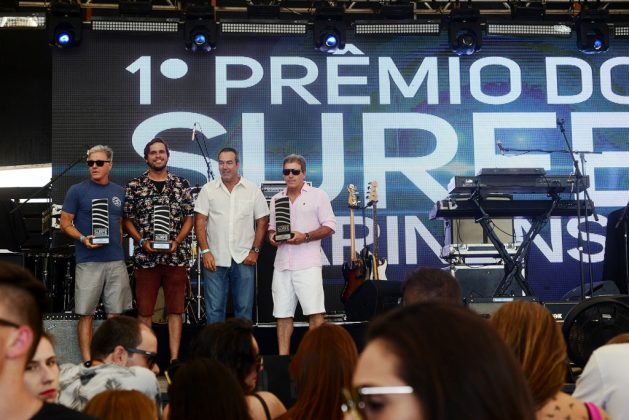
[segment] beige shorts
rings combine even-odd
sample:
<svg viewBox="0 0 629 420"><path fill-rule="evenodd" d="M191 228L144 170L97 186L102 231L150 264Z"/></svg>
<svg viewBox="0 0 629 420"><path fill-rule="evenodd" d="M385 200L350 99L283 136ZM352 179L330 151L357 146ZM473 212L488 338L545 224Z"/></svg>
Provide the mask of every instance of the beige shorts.
<svg viewBox="0 0 629 420"><path fill-rule="evenodd" d="M77 264L75 271L75 307L74 312L80 315L90 315L94 313L102 295L105 311L109 314L118 314L132 308L132 296L126 264L123 260L107 262L90 262Z"/></svg>

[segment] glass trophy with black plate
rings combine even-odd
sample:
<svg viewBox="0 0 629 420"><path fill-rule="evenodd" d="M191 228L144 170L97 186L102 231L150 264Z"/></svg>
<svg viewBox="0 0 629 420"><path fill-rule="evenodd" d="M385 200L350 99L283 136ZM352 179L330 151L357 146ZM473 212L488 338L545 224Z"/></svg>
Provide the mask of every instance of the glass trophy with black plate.
<svg viewBox="0 0 629 420"><path fill-rule="evenodd" d="M170 241L170 205L154 205L154 216L153 220L154 236L153 249L161 251L165 251L169 250L171 246Z"/></svg>
<svg viewBox="0 0 629 420"><path fill-rule="evenodd" d="M92 234L93 236L91 240L92 244L104 245L109 244L109 223L108 198L104 198L100 199L92 199Z"/></svg>

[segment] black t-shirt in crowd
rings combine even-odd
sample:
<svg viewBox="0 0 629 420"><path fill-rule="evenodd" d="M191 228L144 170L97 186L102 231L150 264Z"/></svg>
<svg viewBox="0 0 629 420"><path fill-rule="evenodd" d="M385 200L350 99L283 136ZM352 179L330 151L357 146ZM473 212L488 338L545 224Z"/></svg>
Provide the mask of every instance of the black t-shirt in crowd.
<svg viewBox="0 0 629 420"><path fill-rule="evenodd" d="M56 404L44 403L42 407L30 420L95 420L95 418L86 414L73 410L62 405Z"/></svg>

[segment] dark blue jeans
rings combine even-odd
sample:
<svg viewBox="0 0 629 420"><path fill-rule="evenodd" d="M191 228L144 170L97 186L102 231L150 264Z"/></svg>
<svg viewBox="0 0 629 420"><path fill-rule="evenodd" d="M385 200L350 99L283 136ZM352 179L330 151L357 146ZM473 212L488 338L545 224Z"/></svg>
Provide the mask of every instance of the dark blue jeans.
<svg viewBox="0 0 629 420"><path fill-rule="evenodd" d="M252 315L254 296L254 285L255 266L239 264L232 260L231 267L217 267L217 271L213 272L203 268L203 274L205 282L205 286L204 290L206 314L208 324L218 322L224 321L226 316L226 308L228 291L231 290L233 301L235 317L245 318L252 321Z"/></svg>

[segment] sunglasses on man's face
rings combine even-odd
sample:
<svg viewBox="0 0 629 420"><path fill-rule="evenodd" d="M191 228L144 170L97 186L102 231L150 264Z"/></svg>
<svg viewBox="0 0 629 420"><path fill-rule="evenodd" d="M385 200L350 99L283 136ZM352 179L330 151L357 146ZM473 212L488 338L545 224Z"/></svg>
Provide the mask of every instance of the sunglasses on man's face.
<svg viewBox="0 0 629 420"><path fill-rule="evenodd" d="M296 176L302 173L301 169L283 169L283 175L286 176L287 176L292 173L292 175Z"/></svg>
<svg viewBox="0 0 629 420"><path fill-rule="evenodd" d="M125 349L128 353L132 353L138 354L146 358L147 364L150 370L157 362L158 353L143 350L135 348L125 348Z"/></svg>
<svg viewBox="0 0 629 420"><path fill-rule="evenodd" d="M106 163L112 162L109 160L87 160L87 162L86 162L88 167L92 167L95 163L98 167L101 167Z"/></svg>

